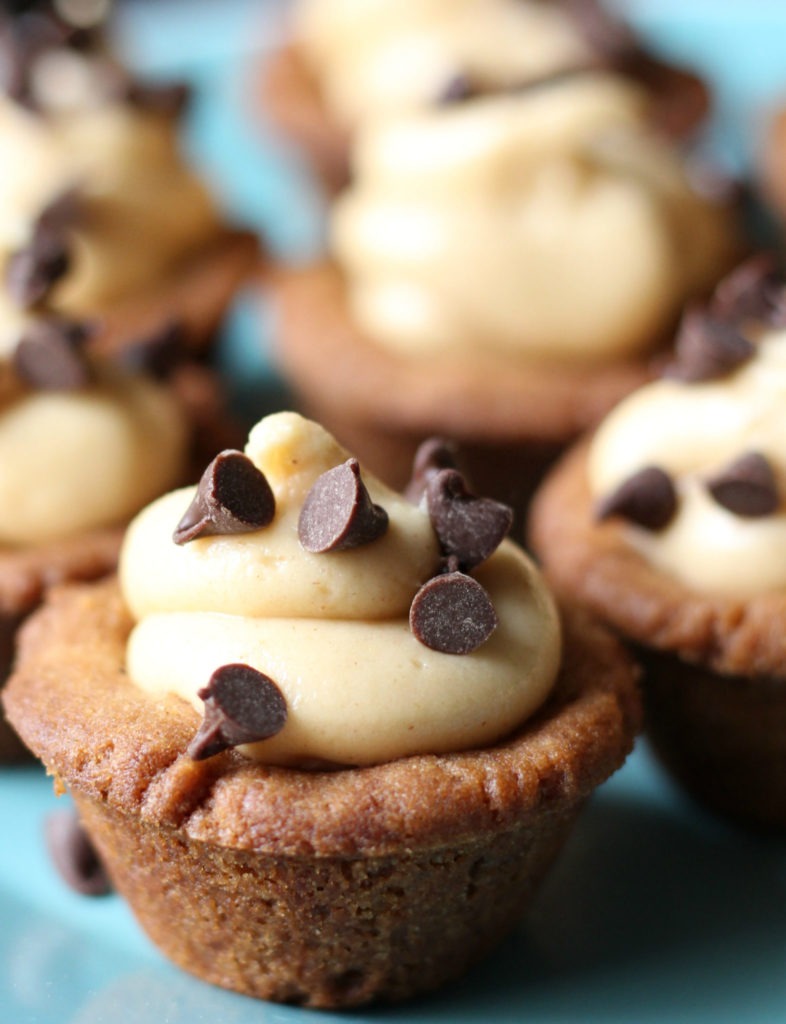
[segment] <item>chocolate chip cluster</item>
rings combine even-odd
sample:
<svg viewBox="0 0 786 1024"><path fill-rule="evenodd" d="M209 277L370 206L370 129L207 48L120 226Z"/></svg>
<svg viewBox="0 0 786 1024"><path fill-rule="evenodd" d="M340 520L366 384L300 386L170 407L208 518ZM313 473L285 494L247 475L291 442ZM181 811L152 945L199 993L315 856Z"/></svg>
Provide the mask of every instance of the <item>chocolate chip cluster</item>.
<svg viewBox="0 0 786 1024"><path fill-rule="evenodd" d="M772 257L765 255L747 261L721 283L706 310L690 309L683 319L675 346L676 359L665 368L664 376L691 384L720 379L730 374L755 356L757 346L744 334L746 325L754 324L776 328L786 327L786 282ZM782 503L775 470L765 455L757 451L748 451L741 454L717 473L703 481L713 500L729 511L743 518L763 517L775 513ZM677 511L678 497L673 480L663 468L651 464L634 473L597 504L596 517L600 520L620 516L650 531L659 531L670 523Z"/></svg>
<svg viewBox="0 0 786 1024"><path fill-rule="evenodd" d="M494 552L511 528L513 511L501 503L471 494L446 445L429 440L418 452L408 493L412 500L423 500L443 552L439 572L420 587L410 605L409 620L412 633L424 646L448 654L468 654L487 641L499 623L488 592L469 573ZM287 717L287 703L276 682L246 664L220 666L199 694L205 703L204 719L187 752L197 761L238 745L270 738L284 727ZM201 536L242 534L269 526L275 516L275 498L265 475L241 451L225 450L210 463L200 479L195 496L174 531L173 542L183 545ZM358 461L352 458L320 475L307 494L298 517L298 537L304 550L316 554L347 551L374 542L387 532L389 521L386 511L373 502L363 482Z"/></svg>

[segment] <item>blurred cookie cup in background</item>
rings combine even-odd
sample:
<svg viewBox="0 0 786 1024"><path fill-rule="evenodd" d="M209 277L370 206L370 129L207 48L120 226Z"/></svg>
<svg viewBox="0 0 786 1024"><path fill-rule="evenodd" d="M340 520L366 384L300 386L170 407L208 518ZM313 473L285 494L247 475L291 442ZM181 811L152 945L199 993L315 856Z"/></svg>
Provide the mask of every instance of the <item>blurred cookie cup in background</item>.
<svg viewBox="0 0 786 1024"><path fill-rule="evenodd" d="M258 243L250 234L227 225L206 186L190 168L180 148L179 126L190 95L182 83L143 83L119 62L109 46L109 28L102 19L85 26L67 19L95 10L97 18L109 6L42 2L0 12L0 56L7 75L0 83L0 132L5 154L0 182L0 271L10 287L2 311L4 321L11 314L5 307L28 309L42 305L65 316L100 320L101 343L110 348L155 331L177 318L185 343L202 349L212 338L229 301L258 260Z"/></svg>
<svg viewBox="0 0 786 1024"><path fill-rule="evenodd" d="M302 148L318 176L331 192L344 186L350 177L352 140L360 127L381 119L438 105L459 92L503 92L581 68L610 69L641 85L646 94L649 116L655 128L675 137L686 137L703 121L710 103L706 85L692 72L665 63L646 50L629 27L593 0L491 0L304 0L293 5L288 44L268 58L260 74L260 103L278 131Z"/></svg>
<svg viewBox="0 0 786 1024"><path fill-rule="evenodd" d="M641 91L615 75L582 70L524 90L458 97L438 109L401 116L357 134L353 183L331 205L329 257L313 267L273 270L274 355L304 409L322 421L375 472L395 487L405 483L417 445L435 433L455 441L476 485L521 512L544 467L567 444L652 373L652 362L666 345L685 300L707 291L729 266L738 247L734 212L728 202L699 193L677 151L650 130Z"/></svg>
<svg viewBox="0 0 786 1024"><path fill-rule="evenodd" d="M102 860L153 942L177 964L206 981L263 998L326 1008L405 998L455 978L493 946L518 920L592 790L622 764L640 723L633 666L616 640L579 613L560 616L530 559L507 538L511 510L471 493L455 469L429 474L418 506L379 482L317 425L287 412L260 421L243 451L224 451L206 468L198 487L173 492L142 511L126 535L118 581L59 589L25 628L16 672L3 696L10 719L62 788L70 791Z"/></svg>
<svg viewBox="0 0 786 1024"><path fill-rule="evenodd" d="M784 456L786 366L786 286L769 259L754 259L723 281L709 307L689 312L677 337L676 356L663 379L630 396L605 420L591 440L570 451L545 482L532 506L530 540L557 592L588 607L632 645L644 668L645 729L663 763L690 794L713 810L748 825L783 830L786 825L786 669L783 638L786 619Z"/></svg>

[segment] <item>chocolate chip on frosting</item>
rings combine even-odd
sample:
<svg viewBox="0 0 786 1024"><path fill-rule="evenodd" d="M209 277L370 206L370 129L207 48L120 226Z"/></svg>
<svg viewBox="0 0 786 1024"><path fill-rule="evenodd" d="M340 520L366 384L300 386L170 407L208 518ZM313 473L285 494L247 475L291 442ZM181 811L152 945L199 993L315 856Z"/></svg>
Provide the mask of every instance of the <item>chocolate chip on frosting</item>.
<svg viewBox="0 0 786 1024"><path fill-rule="evenodd" d="M45 839L48 852L56 870L65 883L78 893L88 896L99 896L109 893L112 887L108 876L88 836L74 811L67 809L53 812L45 819Z"/></svg>
<svg viewBox="0 0 786 1024"><path fill-rule="evenodd" d="M712 380L728 375L755 355L755 347L731 322L709 315L695 308L685 314L675 343L676 361L669 365L664 372L665 376L690 383Z"/></svg>
<svg viewBox="0 0 786 1024"><path fill-rule="evenodd" d="M771 464L765 456L757 452L748 452L735 460L719 473L707 481L707 488L715 500L723 507L741 517L752 518L766 516L775 512L779 504L779 498L776 480Z"/></svg>
<svg viewBox="0 0 786 1024"><path fill-rule="evenodd" d="M187 750L188 756L197 761L206 759L241 744L256 742L270 738L280 732L286 723L288 713L286 700L280 689L269 677L246 664L236 663L222 666L213 673L207 685L197 693L205 704L203 721Z"/></svg>
<svg viewBox="0 0 786 1024"><path fill-rule="evenodd" d="M620 516L648 530L657 531L666 527L675 514L677 506L676 491L671 477L662 469L656 466L648 466L630 476L616 489L599 502L596 509L596 519L603 520L616 516Z"/></svg>
<svg viewBox="0 0 786 1024"><path fill-rule="evenodd" d="M28 327L15 348L12 360L14 372L27 384L43 390L76 390L89 384L92 378L91 370L82 346L89 333L88 325L56 316L37 319Z"/></svg>
<svg viewBox="0 0 786 1024"><path fill-rule="evenodd" d="M308 492L301 510L298 523L298 532L301 544L308 552L319 553L348 550L371 542L382 536L388 528L388 515L382 507L373 503L361 478L359 465L356 459L351 458L344 463L322 474Z"/></svg>
<svg viewBox="0 0 786 1024"><path fill-rule="evenodd" d="M421 442L414 457L411 478L404 491L405 497L414 504L419 503L425 491L427 481L431 475L442 469L458 469L457 454L454 446L442 438L434 437Z"/></svg>
<svg viewBox="0 0 786 1024"><path fill-rule="evenodd" d="M426 484L426 501L430 518L446 558L455 558L459 567L466 571L483 562L494 552L511 528L513 517L512 510L507 506L492 499L476 497L469 492L461 473L453 469L444 469L430 475Z"/></svg>
<svg viewBox="0 0 786 1024"><path fill-rule="evenodd" d="M6 286L13 301L27 310L46 299L54 285L68 272L70 265L70 246L63 230L48 222L39 220L27 245L11 254L6 265Z"/></svg>
<svg viewBox="0 0 786 1024"><path fill-rule="evenodd" d="M483 644L497 628L498 619L488 593L478 581L459 570L434 577L421 587L412 602L409 615L410 629L417 639L430 649L449 654L469 654Z"/></svg>
<svg viewBox="0 0 786 1024"><path fill-rule="evenodd" d="M266 477L243 452L228 449L216 456L203 473L194 499L179 523L173 535L174 543L183 544L203 535L219 535L251 532L269 525L275 515L275 498Z"/></svg>

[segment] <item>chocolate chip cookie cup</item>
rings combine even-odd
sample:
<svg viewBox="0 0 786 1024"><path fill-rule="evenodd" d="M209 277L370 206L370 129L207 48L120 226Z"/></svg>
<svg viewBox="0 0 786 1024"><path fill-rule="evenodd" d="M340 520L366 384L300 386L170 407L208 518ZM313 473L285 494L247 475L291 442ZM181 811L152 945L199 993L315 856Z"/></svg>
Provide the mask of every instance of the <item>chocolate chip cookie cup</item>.
<svg viewBox="0 0 786 1024"><path fill-rule="evenodd" d="M511 513L498 503L473 496L451 468L424 473L422 503L415 505L381 485L317 426L289 413L264 419L252 432L245 453L225 452L208 466L197 490L176 491L143 511L128 532L118 581L59 589L25 628L16 671L3 697L8 716L62 787L71 792L99 856L151 939L173 961L204 980L262 998L322 1007L348 1007L374 1000L400 1000L455 978L491 948L518 920L592 790L623 762L640 723L634 669L615 640L579 613L562 621L529 559L506 538Z"/></svg>
<svg viewBox="0 0 786 1024"><path fill-rule="evenodd" d="M783 830L786 826L786 677L783 638L786 615L786 578L782 574L785 530L782 444L783 419L784 281L764 259L749 262L723 283L709 309L692 312L685 320L668 378L648 386L622 403L593 438L570 453L547 480L533 503L530 538L556 591L582 603L634 646L644 668L645 728L660 758L686 790L708 807L747 825Z"/></svg>

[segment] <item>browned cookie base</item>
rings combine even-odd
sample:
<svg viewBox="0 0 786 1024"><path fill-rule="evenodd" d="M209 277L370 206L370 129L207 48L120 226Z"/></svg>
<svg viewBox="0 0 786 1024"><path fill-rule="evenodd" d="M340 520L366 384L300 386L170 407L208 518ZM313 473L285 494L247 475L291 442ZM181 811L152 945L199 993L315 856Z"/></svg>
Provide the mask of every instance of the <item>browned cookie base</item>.
<svg viewBox="0 0 786 1024"><path fill-rule="evenodd" d="M639 650L644 669L645 727L658 756L691 795L716 811L753 825L779 829L786 829L786 680L724 676L686 663L670 655L648 650Z"/></svg>
<svg viewBox="0 0 786 1024"><path fill-rule="evenodd" d="M231 751L199 763L184 755L200 719L191 706L171 695L154 700L132 684L120 668L130 623L113 582L62 589L24 626L18 666L2 698L13 723L62 786L71 789L103 860L154 941L181 966L207 980L259 996L319 1006L350 1006L373 999L401 999L455 976L486 951L511 926L564 839L571 820L591 791L624 761L639 723L639 703L631 664L611 637L579 616L568 623L565 664L552 699L519 733L493 747L451 755L410 757L379 766L327 772L307 772L264 766Z"/></svg>
<svg viewBox="0 0 786 1024"><path fill-rule="evenodd" d="M66 581L85 581L95 579L112 572L116 566L122 535L122 529L95 531L69 540L21 550L0 547L0 690L11 672L15 650L15 639L19 627L31 610L39 604L47 587ZM30 753L0 712L0 765L30 759Z"/></svg>
<svg viewBox="0 0 786 1024"><path fill-rule="evenodd" d="M327 262L306 269L275 272L270 282L277 315L276 355L305 412L321 422L371 470L396 489L408 481L415 449L424 439L437 435L454 440L479 490L512 504L519 517L546 467L569 441L601 419L619 400L652 375L647 359L594 368L515 362L487 355L472 358L437 355L412 360L389 352L368 340L351 320L341 275Z"/></svg>
<svg viewBox="0 0 786 1024"><path fill-rule="evenodd" d="M783 658L783 633L786 626L786 593L770 592L747 600L700 594L651 566L625 539L625 526L619 521L595 522L586 476L587 442L570 452L547 479L532 505L529 534L531 543L556 591L579 601L637 646L645 667L644 690L647 709L646 726L662 758L686 787L710 806L738 819L786 829L786 683Z"/></svg>

